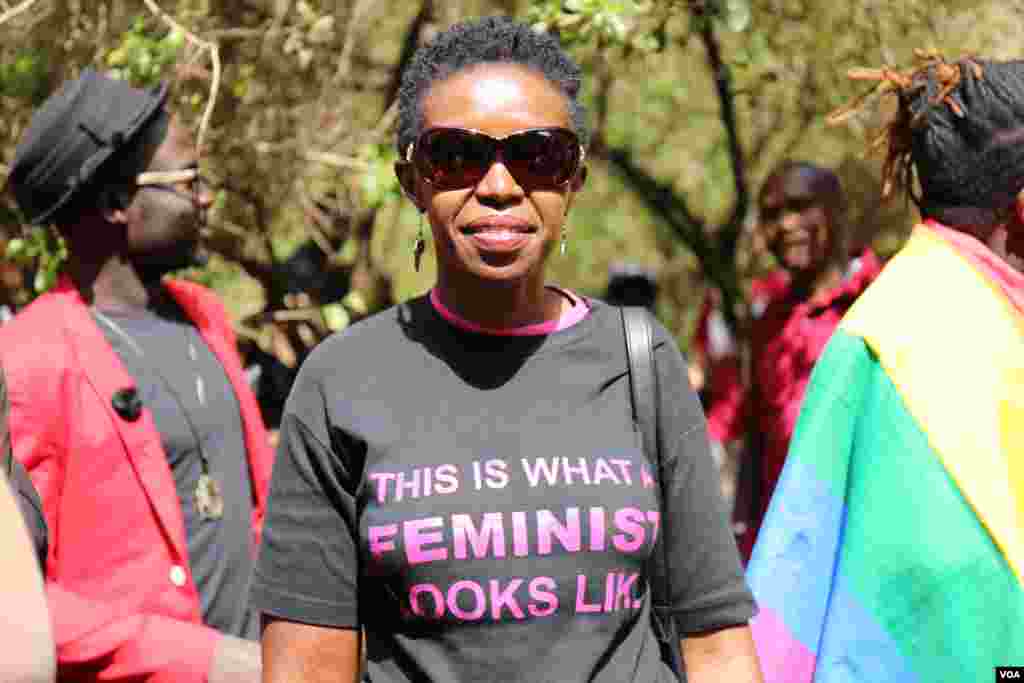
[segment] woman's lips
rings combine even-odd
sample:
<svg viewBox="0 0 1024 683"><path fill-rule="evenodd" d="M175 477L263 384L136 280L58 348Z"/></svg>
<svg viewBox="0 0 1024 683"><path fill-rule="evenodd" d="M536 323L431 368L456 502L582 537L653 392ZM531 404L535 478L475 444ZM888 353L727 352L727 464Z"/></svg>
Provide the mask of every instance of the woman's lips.
<svg viewBox="0 0 1024 683"><path fill-rule="evenodd" d="M502 230L488 230L469 234L469 238L479 250L489 252L513 252L519 249L529 240L531 233Z"/></svg>
<svg viewBox="0 0 1024 683"><path fill-rule="evenodd" d="M460 230L481 251L496 252L512 252L521 248L530 238L536 232L536 228L528 222L518 218L506 216L493 216L471 222Z"/></svg>

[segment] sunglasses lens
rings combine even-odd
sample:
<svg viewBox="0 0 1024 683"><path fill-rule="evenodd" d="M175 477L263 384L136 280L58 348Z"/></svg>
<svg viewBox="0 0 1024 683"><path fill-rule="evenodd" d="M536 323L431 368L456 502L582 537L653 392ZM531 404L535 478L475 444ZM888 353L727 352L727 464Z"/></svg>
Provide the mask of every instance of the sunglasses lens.
<svg viewBox="0 0 1024 683"><path fill-rule="evenodd" d="M487 138L468 131L441 129L427 133L421 140L417 157L420 172L434 185L441 188L467 187L476 183L485 175L494 157L494 143Z"/></svg>
<svg viewBox="0 0 1024 683"><path fill-rule="evenodd" d="M514 134L500 141L482 134L460 129L437 129L426 132L417 144L415 162L420 173L434 186L443 189L463 188L475 185L488 173L500 147L502 160L519 184L529 188L558 186L568 181L578 169L581 157L579 142L574 133L565 128L530 130Z"/></svg>
<svg viewBox="0 0 1024 683"><path fill-rule="evenodd" d="M580 156L579 145L575 135L566 130L558 129L528 131L511 136L504 141L503 157L513 175L520 184L527 184L532 187L561 185L568 181L576 171Z"/></svg>

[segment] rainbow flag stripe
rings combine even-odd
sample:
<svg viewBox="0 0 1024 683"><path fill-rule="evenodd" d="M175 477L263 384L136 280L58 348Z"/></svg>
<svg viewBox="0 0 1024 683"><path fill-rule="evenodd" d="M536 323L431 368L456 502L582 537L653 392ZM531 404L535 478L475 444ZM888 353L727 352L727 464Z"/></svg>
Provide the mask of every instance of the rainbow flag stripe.
<svg viewBox="0 0 1024 683"><path fill-rule="evenodd" d="M762 611L752 625L767 682L993 681L995 666L1024 666L1024 314L1005 295L1005 285L935 228L918 225L907 244L848 313L815 367L788 457L747 574Z"/></svg>

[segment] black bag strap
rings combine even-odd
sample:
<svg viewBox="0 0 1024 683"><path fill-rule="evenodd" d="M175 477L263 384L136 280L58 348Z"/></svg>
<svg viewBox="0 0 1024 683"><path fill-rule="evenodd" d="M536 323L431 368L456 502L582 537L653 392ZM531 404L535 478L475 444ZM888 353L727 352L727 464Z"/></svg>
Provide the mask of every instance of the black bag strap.
<svg viewBox="0 0 1024 683"><path fill-rule="evenodd" d="M655 404L656 390L656 376L654 371L653 334L648 315L645 309L638 307L623 307L621 311L626 342L632 402L633 418L641 433L645 453L655 467L660 469L660 454L657 445L657 412Z"/></svg>
<svg viewBox="0 0 1024 683"><path fill-rule="evenodd" d="M621 314L628 360L631 401L634 422L641 434L644 452L654 471L654 475L659 483L659 499L662 509L667 498L664 478L661 474L661 454L657 439L658 419L657 399L659 395L657 375L655 370L653 332L649 313L643 307L621 307ZM661 552L655 552L649 567L651 598L655 621L663 631L661 635L665 640L669 662L681 682L686 679L680 652L680 642L671 616L661 614L657 607L670 604L670 574L667 561L667 547L664 541L668 520L666 514L661 514L661 539L657 542Z"/></svg>

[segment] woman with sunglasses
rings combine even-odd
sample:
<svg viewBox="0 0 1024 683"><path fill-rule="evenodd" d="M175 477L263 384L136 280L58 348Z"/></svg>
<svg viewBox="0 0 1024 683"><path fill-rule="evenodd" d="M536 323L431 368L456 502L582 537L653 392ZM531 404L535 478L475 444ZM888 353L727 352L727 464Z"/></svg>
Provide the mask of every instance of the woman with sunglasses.
<svg viewBox="0 0 1024 683"><path fill-rule="evenodd" d="M677 677L662 659L646 570L656 538L666 543L672 600L660 610L674 619L690 681L760 680L747 622L754 611L722 505L699 404L687 382L685 361L663 328L656 326L662 472L651 469L632 419L623 331L617 309L545 283L545 262L567 240L565 217L586 177L579 70L552 38L508 19L492 18L454 26L419 51L402 80L396 172L409 198L429 221L439 270L430 293L382 313L322 343L304 364L286 406L253 598L264 617L263 641L265 681L287 682L356 681L365 633L365 676L375 683L419 681L579 681L661 683ZM673 494L659 506L661 483Z"/></svg>

